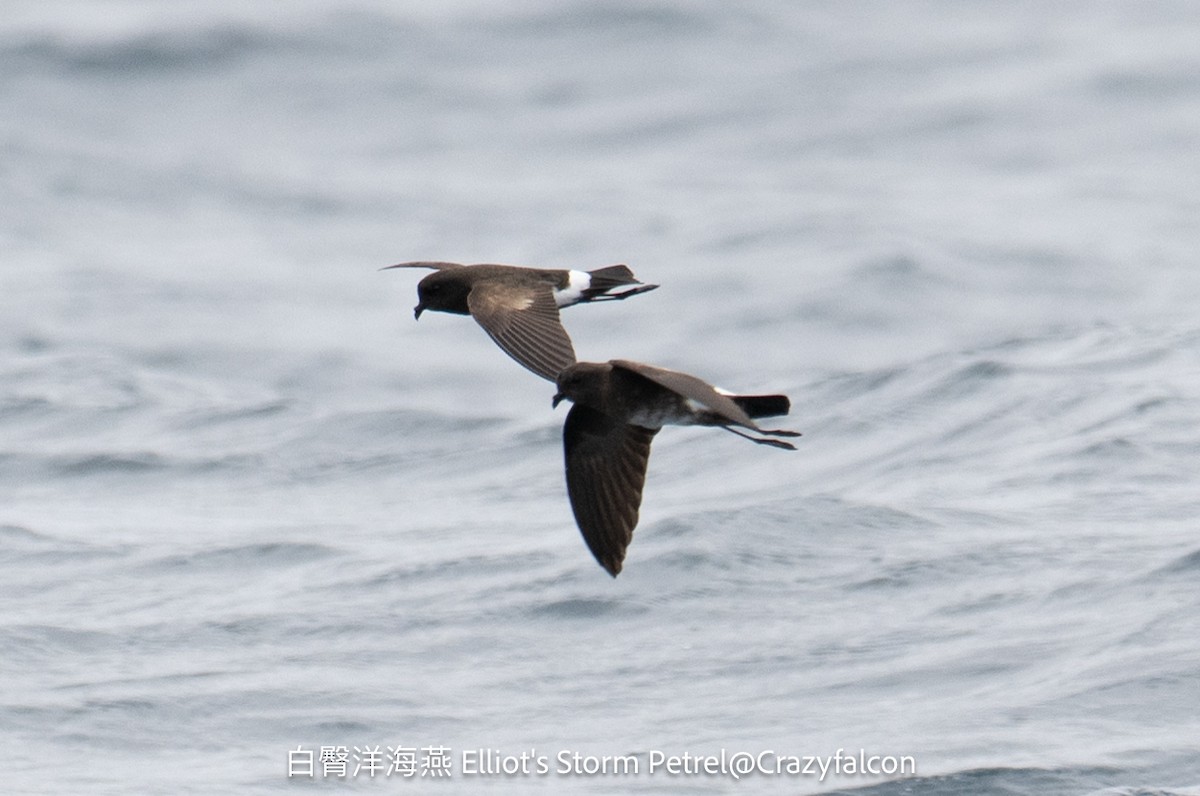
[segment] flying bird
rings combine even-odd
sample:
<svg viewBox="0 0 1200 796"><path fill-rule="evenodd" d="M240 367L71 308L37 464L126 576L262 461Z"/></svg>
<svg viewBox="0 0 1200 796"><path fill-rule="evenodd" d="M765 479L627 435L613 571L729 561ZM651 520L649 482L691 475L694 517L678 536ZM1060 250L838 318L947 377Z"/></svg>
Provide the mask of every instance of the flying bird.
<svg viewBox="0 0 1200 796"><path fill-rule="evenodd" d="M576 362L572 343L560 320L559 309L579 303L620 300L655 289L659 285L640 283L626 265L614 265L590 271L533 268L493 264L462 265L457 263L420 261L396 264L383 268L426 268L435 270L418 283L419 301L413 312L417 319L427 310L472 316L501 349L526 368L553 382L560 371Z"/></svg>
<svg viewBox="0 0 1200 796"><path fill-rule="evenodd" d="M565 399L574 402L562 427L567 488L574 516L585 541L599 564L615 578L620 571L637 522L652 439L664 425L717 426L759 444L794 450L794 444L774 437L799 437L799 432L758 427L753 418L787 415L791 403L785 395L737 395L719 389L689 374L626 360L614 360L604 363L579 362L558 373L553 406ZM737 429L744 429L762 436L753 436Z"/></svg>

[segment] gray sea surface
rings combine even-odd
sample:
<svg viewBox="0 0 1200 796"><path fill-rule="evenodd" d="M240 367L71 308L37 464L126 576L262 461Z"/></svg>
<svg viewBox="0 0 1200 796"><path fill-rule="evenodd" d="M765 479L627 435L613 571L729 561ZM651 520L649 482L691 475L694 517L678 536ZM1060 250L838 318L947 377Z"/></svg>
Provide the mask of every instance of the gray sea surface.
<svg viewBox="0 0 1200 796"><path fill-rule="evenodd" d="M545 792L1198 795L1200 787L1200 7L1190 0L1022 2L690 2L686 0L208 3L0 1L0 739L4 793ZM799 452L761 448L714 429L667 428L655 441L639 526L620 578L608 578L583 546L566 500L555 389L506 358L468 317L412 314L419 272L376 270L412 258L592 269L621 261L661 289L630 300L563 311L581 359L630 358L687 371L734 391L788 393ZM916 773L878 770L908 757Z"/></svg>

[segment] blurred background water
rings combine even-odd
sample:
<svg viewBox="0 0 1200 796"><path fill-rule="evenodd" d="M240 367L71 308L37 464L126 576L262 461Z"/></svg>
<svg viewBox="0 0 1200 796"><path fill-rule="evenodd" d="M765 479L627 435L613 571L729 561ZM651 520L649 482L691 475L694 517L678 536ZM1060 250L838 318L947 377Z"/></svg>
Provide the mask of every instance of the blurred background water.
<svg viewBox="0 0 1200 796"><path fill-rule="evenodd" d="M1200 201L1200 11L1192 2L609 2L206 2L0 0L0 736L7 792L203 793L370 787L369 777L289 779L289 749L445 746L454 776L377 785L442 792L513 791L1077 794L1198 793L1200 786L1200 429ZM668 429L656 439L640 524L620 579L608 579L580 542L565 496L553 388L507 360L468 318L411 315L418 274L375 270L394 261L429 258L591 268L622 261L662 289L628 302L565 311L581 359L626 357L687 370L733 390L788 392L801 451L787 455L704 429ZM461 753L484 747L505 754L716 754L724 750L827 756L840 749L915 758L917 777L839 776L465 776Z"/></svg>

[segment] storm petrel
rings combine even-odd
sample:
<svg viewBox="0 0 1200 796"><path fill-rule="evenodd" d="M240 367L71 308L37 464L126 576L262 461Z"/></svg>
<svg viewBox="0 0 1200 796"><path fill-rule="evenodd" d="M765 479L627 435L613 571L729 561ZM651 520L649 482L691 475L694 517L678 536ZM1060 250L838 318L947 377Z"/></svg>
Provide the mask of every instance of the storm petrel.
<svg viewBox="0 0 1200 796"><path fill-rule="evenodd" d="M455 262L404 262L384 268L429 268L435 270L418 283L419 302L414 309L416 319L426 310L473 316L500 348L529 370L551 381L565 368L576 361L570 338L561 323L559 309L579 303L623 299L655 289L658 285L641 283L626 265L614 265L590 271L533 268L492 264L461 265Z"/></svg>
<svg viewBox="0 0 1200 796"><path fill-rule="evenodd" d="M736 395L719 389L691 375L631 361L615 359L606 363L579 362L558 373L554 407L565 398L574 402L562 428L567 488L573 512L586 544L602 567L614 577L620 572L638 517L651 443L663 425L718 426L754 442L795 451L795 445L772 437L797 437L799 432L758 427L753 418L787 415L791 403L785 395ZM765 436L755 437L734 428L744 428Z"/></svg>

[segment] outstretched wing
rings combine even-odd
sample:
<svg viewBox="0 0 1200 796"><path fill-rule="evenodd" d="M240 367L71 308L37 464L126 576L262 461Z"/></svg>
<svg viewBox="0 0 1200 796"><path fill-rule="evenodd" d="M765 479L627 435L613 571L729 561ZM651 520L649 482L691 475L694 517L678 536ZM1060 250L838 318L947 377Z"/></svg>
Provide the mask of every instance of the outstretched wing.
<svg viewBox="0 0 1200 796"><path fill-rule="evenodd" d="M587 545L600 565L614 577L621 571L624 557L637 522L652 439L658 431L622 423L580 404L574 404L568 414L563 429L564 453L568 494L577 524Z"/></svg>
<svg viewBox="0 0 1200 796"><path fill-rule="evenodd" d="M612 360L613 365L641 376L688 399L698 402L730 422L758 431L757 426L748 414L728 396L720 393L711 385L698 378L685 373L626 360Z"/></svg>
<svg viewBox="0 0 1200 796"><path fill-rule="evenodd" d="M462 264L449 262L435 261L412 261L386 266L379 270L385 270L397 268L426 268L436 270L444 270L467 267Z"/></svg>
<svg viewBox="0 0 1200 796"><path fill-rule="evenodd" d="M515 287L493 283L477 283L468 296L468 307L473 317L505 352L534 373L553 382L561 371L576 361L571 341L561 323L558 308L549 285L534 287Z"/></svg>

